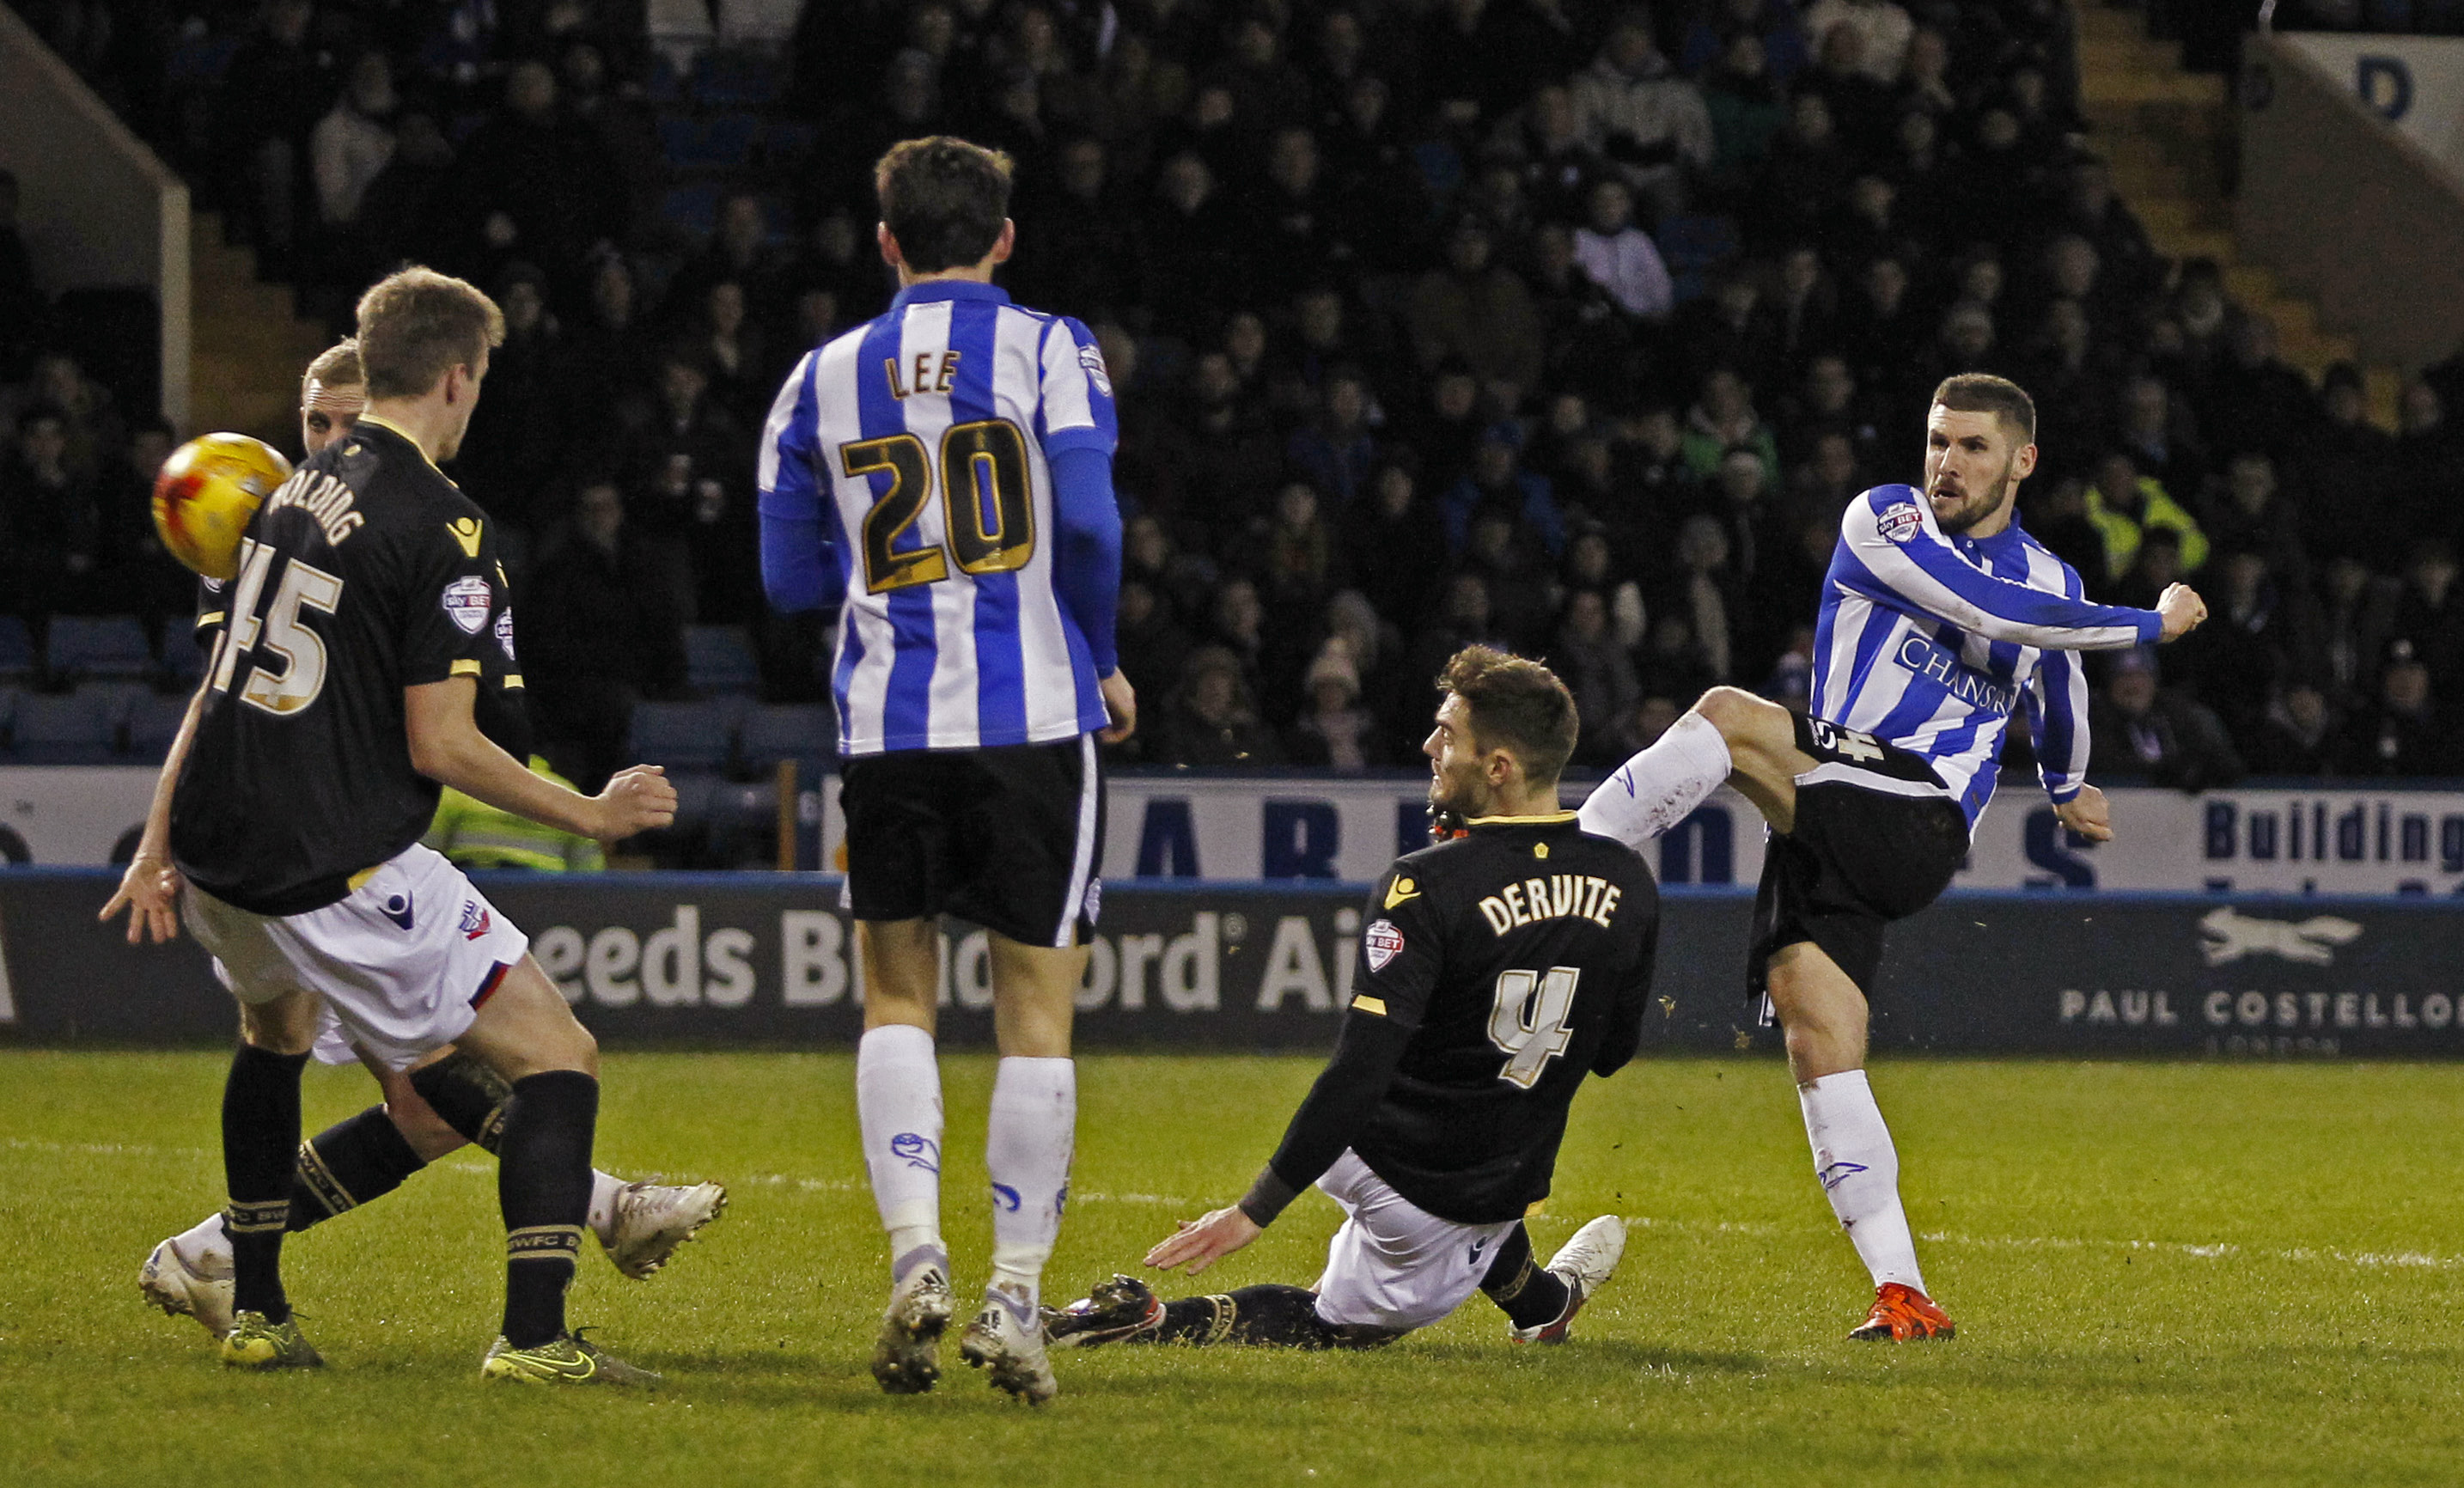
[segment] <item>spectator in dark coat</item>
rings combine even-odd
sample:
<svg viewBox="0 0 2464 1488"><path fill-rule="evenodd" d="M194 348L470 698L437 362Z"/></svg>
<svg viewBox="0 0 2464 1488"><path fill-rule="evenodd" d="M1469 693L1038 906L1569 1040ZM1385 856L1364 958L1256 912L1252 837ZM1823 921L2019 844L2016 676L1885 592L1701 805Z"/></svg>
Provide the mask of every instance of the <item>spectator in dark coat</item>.
<svg viewBox="0 0 2464 1488"><path fill-rule="evenodd" d="M2249 761L2255 774L2273 777L2313 777L2332 775L2337 764L2342 722L2319 687L2306 679L2288 684L2270 702L2257 735L2251 748Z"/></svg>
<svg viewBox="0 0 2464 1488"><path fill-rule="evenodd" d="M1156 763L1204 768L1281 764L1284 758L1280 742L1260 719L1243 680L1243 664L1229 649L1207 646L1193 653L1184 669L1180 688L1166 701L1148 756Z"/></svg>
<svg viewBox="0 0 2464 1488"><path fill-rule="evenodd" d="M2191 792L2233 783L2245 774L2244 765L2214 713L2181 693L2159 689L2155 661L2144 648L2116 653L2107 684L2091 703L2092 767L2100 777L2141 780Z"/></svg>
<svg viewBox="0 0 2464 1488"><path fill-rule="evenodd" d="M2377 698L2347 720L2337 755L2338 774L2359 777L2451 777L2464 772L2464 753L2459 753L2453 719L2433 693L2430 672L2409 639L2397 639L2388 645Z"/></svg>
<svg viewBox="0 0 2464 1488"><path fill-rule="evenodd" d="M633 705L639 700L680 695L686 673L682 621L670 597L671 585L650 547L628 527L618 483L602 478L583 487L567 539L541 558L519 602L521 650L541 739L571 747L583 772L576 783L593 791L624 764Z"/></svg>

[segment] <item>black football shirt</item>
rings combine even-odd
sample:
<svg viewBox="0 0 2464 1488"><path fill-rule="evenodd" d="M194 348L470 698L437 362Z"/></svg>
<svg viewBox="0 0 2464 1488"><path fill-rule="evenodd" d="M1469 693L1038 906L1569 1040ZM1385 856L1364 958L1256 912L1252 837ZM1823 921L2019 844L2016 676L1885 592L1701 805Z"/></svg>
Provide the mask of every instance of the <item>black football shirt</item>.
<svg viewBox="0 0 2464 1488"><path fill-rule="evenodd" d="M238 575L220 587L224 614L206 674L207 705L173 795L170 847L179 869L201 890L250 911L298 914L341 900L353 875L404 852L429 827L440 788L411 768L403 689L467 674L481 681L483 697L515 683L511 610L490 522L406 435L364 416L348 434L307 461L259 509L245 531ZM511 706L499 695L480 714Z"/></svg>
<svg viewBox="0 0 2464 1488"><path fill-rule="evenodd" d="M1519 1217L1547 1193L1573 1095L1588 1072L1610 1073L1632 1055L1647 1002L1660 921L1656 882L1642 860L1622 842L1583 832L1573 814L1475 820L1464 836L1399 858L1371 893L1349 1017L1382 1017L1414 1030L1385 1097L1353 1145L1357 1155L1388 1184L1423 1211L1462 1223L1492 1223Z"/></svg>

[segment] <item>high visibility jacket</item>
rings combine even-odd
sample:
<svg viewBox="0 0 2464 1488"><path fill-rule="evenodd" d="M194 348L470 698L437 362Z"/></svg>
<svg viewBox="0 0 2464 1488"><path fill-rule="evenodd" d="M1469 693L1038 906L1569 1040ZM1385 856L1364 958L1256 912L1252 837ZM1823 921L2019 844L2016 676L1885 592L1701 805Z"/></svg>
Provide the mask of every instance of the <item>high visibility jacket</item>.
<svg viewBox="0 0 2464 1488"><path fill-rule="evenodd" d="M550 872L604 870L604 852L596 842L521 818L488 805L450 786L443 791L438 810L422 841L460 866L474 868L520 868ZM532 773L560 784L570 785L540 756L533 755L527 764Z"/></svg>

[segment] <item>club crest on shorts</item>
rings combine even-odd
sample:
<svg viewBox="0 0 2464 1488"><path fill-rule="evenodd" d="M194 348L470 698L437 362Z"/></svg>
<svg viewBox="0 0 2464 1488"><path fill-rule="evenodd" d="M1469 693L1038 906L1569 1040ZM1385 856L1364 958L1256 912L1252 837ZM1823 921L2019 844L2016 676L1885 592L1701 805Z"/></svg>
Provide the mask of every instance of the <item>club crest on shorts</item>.
<svg viewBox="0 0 2464 1488"><path fill-rule="evenodd" d="M508 608L499 614L494 626L494 635L509 663L517 662L512 611Z"/></svg>
<svg viewBox="0 0 2464 1488"><path fill-rule="evenodd" d="M1369 925L1364 933L1365 952L1372 972L1380 971L1404 950L1405 938L1397 927L1388 919L1381 918Z"/></svg>
<svg viewBox="0 0 2464 1488"><path fill-rule="evenodd" d="M493 602L493 591L488 581L479 576L466 576L453 580L445 587L441 596L442 607L455 625L466 634L475 635L486 625Z"/></svg>
<svg viewBox="0 0 2464 1488"><path fill-rule="evenodd" d="M492 928L492 916L488 908L475 901L467 901L462 908L458 928L467 940L475 940L487 934Z"/></svg>
<svg viewBox="0 0 2464 1488"><path fill-rule="evenodd" d="M1903 504L1885 511L1878 517L1878 528L1883 536L1896 543L1904 544L1912 540L1922 529L1923 523L1922 514L1914 504Z"/></svg>

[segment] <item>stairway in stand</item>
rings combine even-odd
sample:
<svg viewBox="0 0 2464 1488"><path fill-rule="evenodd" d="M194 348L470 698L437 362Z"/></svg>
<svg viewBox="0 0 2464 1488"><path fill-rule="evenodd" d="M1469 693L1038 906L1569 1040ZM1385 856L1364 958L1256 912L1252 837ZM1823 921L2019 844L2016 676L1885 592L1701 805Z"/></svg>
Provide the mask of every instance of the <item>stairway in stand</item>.
<svg viewBox="0 0 2464 1488"><path fill-rule="evenodd" d="M2210 256L2222 267L2229 295L2246 310L2275 323L2282 358L2317 382L2338 361L2361 361L2353 339L2321 325L2316 305L2288 290L2271 270L2242 254L2235 241L2223 163L2238 122L2223 77L2183 72L2177 44L2147 39L2141 11L2112 8L2101 0L2074 0L2079 21L2079 55L2082 105L2092 126L2091 146L2108 162L2117 191L2138 215L2158 252L2173 258ZM2363 366L2371 416L2382 427L2393 428L2402 375L2393 367Z"/></svg>
<svg viewBox="0 0 2464 1488"><path fill-rule="evenodd" d="M198 211L191 219L191 427L181 431L184 436L209 431L249 433L290 452L298 447L297 392L304 365L329 343L322 327L297 315L290 287L257 280L253 251L227 244L219 215Z"/></svg>

